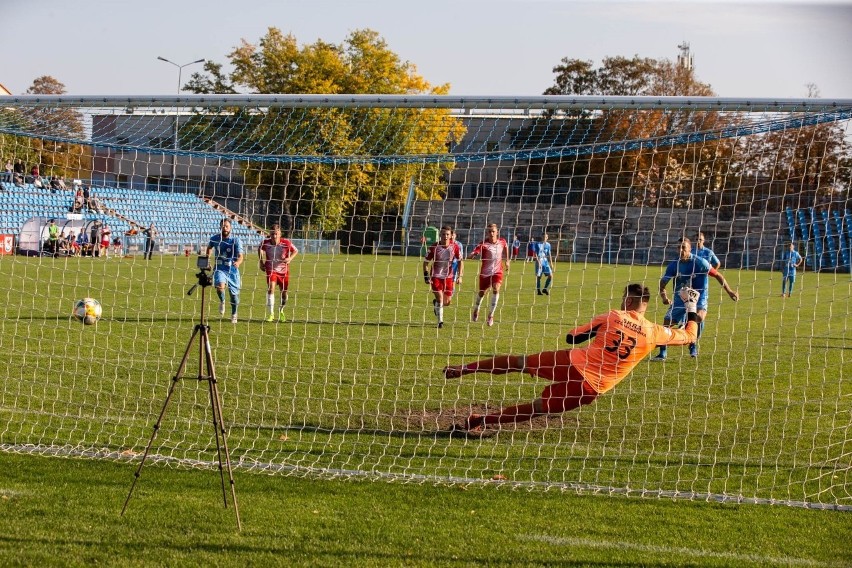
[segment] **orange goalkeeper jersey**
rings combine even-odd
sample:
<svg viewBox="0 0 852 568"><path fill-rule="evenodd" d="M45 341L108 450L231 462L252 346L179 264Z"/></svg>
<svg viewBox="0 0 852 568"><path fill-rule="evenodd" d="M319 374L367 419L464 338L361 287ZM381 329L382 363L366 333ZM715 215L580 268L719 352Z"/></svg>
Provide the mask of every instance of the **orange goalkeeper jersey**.
<svg viewBox="0 0 852 568"><path fill-rule="evenodd" d="M588 383L599 393L607 392L618 384L643 359L658 345L682 345L696 342L697 322L689 322L685 329L672 329L653 323L635 311L612 310L607 313L596 316L592 321L571 331L568 335L594 334L592 341L585 347L571 349L569 353L571 364L579 369Z"/></svg>

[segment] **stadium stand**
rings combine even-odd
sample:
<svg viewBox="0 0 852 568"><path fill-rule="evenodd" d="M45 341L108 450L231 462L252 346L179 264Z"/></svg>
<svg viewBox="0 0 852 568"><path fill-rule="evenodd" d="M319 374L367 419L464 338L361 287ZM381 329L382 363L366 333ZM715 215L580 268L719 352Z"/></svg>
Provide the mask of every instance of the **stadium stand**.
<svg viewBox="0 0 852 568"><path fill-rule="evenodd" d="M192 194L157 192L101 186L92 186L91 193L103 204L100 212L84 209L80 214L86 226L98 218L110 225L115 236L135 231L135 235L127 238L129 251L139 250L144 240L141 230L154 222L158 230L157 251L164 253L180 254L186 251L198 252L218 229L218 222L225 217L233 218L233 233L242 238L246 246L255 247L260 241L260 228L248 223L238 215L213 202L198 197ZM21 187L3 181L0 193L0 234L19 235L22 227L31 218L55 218L62 229L64 220L69 219L69 211L74 198L73 191L53 192L27 184Z"/></svg>

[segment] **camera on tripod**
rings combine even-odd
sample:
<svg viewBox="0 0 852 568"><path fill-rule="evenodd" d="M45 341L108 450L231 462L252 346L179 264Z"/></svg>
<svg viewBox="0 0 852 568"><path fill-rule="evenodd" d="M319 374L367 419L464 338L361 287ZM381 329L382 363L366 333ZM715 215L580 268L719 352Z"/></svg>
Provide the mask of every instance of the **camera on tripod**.
<svg viewBox="0 0 852 568"><path fill-rule="evenodd" d="M211 269L209 256L205 255L199 255L197 258L196 265L199 271L196 275L198 281L196 285L193 285L186 294L191 295L195 288L200 285L203 288L213 285L212 279L209 273Z"/></svg>

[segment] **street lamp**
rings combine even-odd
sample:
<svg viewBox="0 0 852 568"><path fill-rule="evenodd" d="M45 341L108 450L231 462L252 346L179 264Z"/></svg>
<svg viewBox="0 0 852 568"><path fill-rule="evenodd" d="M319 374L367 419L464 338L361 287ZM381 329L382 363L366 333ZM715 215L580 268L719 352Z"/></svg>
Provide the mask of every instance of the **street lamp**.
<svg viewBox="0 0 852 568"><path fill-rule="evenodd" d="M173 192L177 176L177 162L179 143L178 145L179 122L179 107L176 107L174 121L174 152L173 161L173 172L172 190ZM201 59L180 65L159 55L156 59L170 64L178 68L178 86L177 93L180 94L181 88L181 80L183 68L192 65L205 62L205 59Z"/></svg>

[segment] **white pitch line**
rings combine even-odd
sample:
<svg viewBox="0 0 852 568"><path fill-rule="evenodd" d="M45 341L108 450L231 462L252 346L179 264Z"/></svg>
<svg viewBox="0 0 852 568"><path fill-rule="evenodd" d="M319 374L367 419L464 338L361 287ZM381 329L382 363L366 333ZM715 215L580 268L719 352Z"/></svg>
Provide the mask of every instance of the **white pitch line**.
<svg viewBox="0 0 852 568"><path fill-rule="evenodd" d="M707 558L764 564L793 565L832 568L843 568L843 564L828 563L807 559L784 557L773 557L754 554L742 554L726 552L717 552L689 548L660 546L621 541L606 541L578 538L555 537L546 535L518 535L519 540L525 540L541 542L557 546L582 547L604 549L626 549L656 554L679 555L697 558Z"/></svg>

